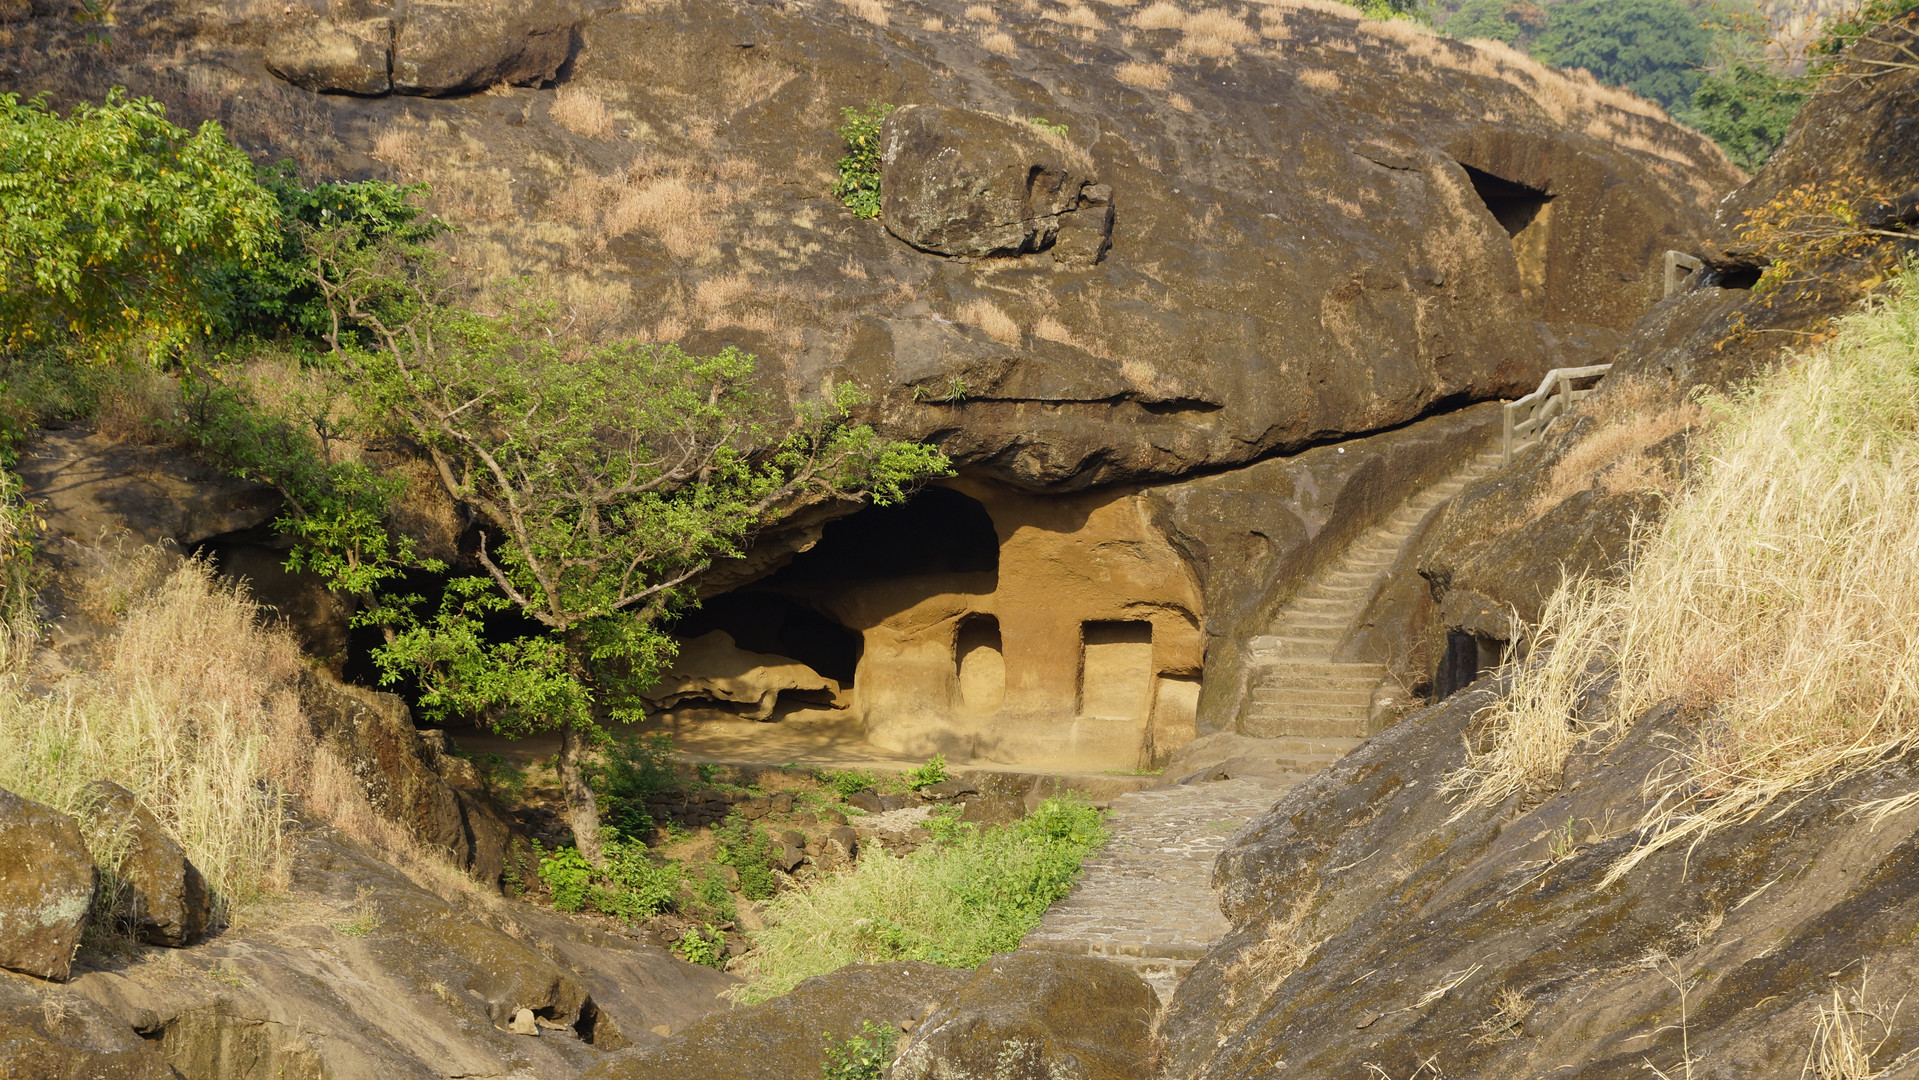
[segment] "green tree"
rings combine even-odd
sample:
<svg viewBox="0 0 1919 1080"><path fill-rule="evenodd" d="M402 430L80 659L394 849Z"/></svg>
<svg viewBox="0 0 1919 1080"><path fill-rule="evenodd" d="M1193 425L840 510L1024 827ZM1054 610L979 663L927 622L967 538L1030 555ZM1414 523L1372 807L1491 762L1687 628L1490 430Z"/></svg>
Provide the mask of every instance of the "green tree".
<svg viewBox="0 0 1919 1080"><path fill-rule="evenodd" d="M116 88L101 105L81 104L62 118L42 96L22 103L16 94L0 94L0 348L16 349L74 334L102 357L123 343L139 340L156 356L213 330L223 303L217 280L226 266L255 262L273 239L278 216L275 200L258 182L252 162L210 121L192 133L167 122L163 106L146 98L129 100Z"/></svg>
<svg viewBox="0 0 1919 1080"><path fill-rule="evenodd" d="M1482 39L1497 40L1522 49L1547 22L1546 11L1528 0L1467 0L1445 20L1443 28L1447 35L1460 40Z"/></svg>
<svg viewBox="0 0 1919 1080"><path fill-rule="evenodd" d="M1805 80L1780 75L1760 64L1737 59L1718 71L1706 74L1679 118L1715 140L1737 164L1750 171L1762 165L1782 141L1792 121L1810 95Z"/></svg>
<svg viewBox="0 0 1919 1080"><path fill-rule="evenodd" d="M712 357L627 340L595 345L567 333L554 306L522 295L485 314L456 301L437 256L394 238L364 246L338 229L312 235L318 283L333 319L325 339L369 416L384 417L394 433L425 450L446 493L475 514L477 572L451 578L439 611L401 628L375 656L388 681L417 678L426 714L479 716L502 733L560 732L559 773L576 842L589 862L601 862L598 808L581 764L602 720L638 715L639 697L674 655L674 643L658 623L693 600L691 587L715 559L739 554L758 530L802 503L867 497L893 503L924 478L947 472L945 457L923 445L885 440L850 416L859 399L850 387L829 387L821 400L783 414L757 389L754 358L729 348ZM515 615L533 629L504 636L499 614Z"/></svg>
<svg viewBox="0 0 1919 1080"><path fill-rule="evenodd" d="M1540 60L1557 66L1583 68L1605 83L1629 88L1670 108L1689 101L1700 82L1699 70L1711 58L1713 40L1695 12L1675 0L1576 0L1550 8L1548 25L1537 40L1534 53Z"/></svg>

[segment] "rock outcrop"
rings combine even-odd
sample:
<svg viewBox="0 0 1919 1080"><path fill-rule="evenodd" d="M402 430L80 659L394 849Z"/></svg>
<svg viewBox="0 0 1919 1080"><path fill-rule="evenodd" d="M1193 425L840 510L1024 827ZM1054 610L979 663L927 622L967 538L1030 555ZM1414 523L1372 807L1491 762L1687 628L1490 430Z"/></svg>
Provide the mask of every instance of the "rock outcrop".
<svg viewBox="0 0 1919 1080"><path fill-rule="evenodd" d="M908 1026L951 997L967 982L970 973L923 963L904 962L883 964L855 964L805 981L790 993L764 1003L706 1017L654 1047L624 1053L586 1072L580 1080L711 1080L720 1075L732 1080L783 1080L819 1075L828 1048L861 1033L866 1024Z"/></svg>
<svg viewBox="0 0 1919 1080"><path fill-rule="evenodd" d="M114 878L123 895L113 899L114 910L133 934L149 944L176 947L192 944L206 935L211 915L211 899L205 880L181 847L132 793L114 782L102 780L90 785L93 804L88 827L95 852L119 856Z"/></svg>
<svg viewBox="0 0 1919 1080"><path fill-rule="evenodd" d="M1147 1080L1153 1075L1152 1028L1159 1004L1151 988L1132 970L1099 958L1037 952L1018 952L992 957L955 996L914 1029L911 1042L888 1074L896 1080Z"/></svg>
<svg viewBox="0 0 1919 1080"><path fill-rule="evenodd" d="M70 817L39 803L0 789L0 968L52 980L66 979L92 904L97 872L77 823Z"/></svg>
<svg viewBox="0 0 1919 1080"><path fill-rule="evenodd" d="M275 75L309 91L374 96L390 93L435 96L469 92L497 85L534 86L552 82L572 53L580 12L550 0L531 4L447 3L436 0L408 0L393 14L374 14L381 5L326 5L326 12L287 8L292 23L279 29L265 44L264 66Z"/></svg>
<svg viewBox="0 0 1919 1080"><path fill-rule="evenodd" d="M782 694L826 699L830 703L837 695L838 685L801 663L781 656L758 653L738 648L729 634L717 630L683 642L673 664L645 694L646 699L660 708L671 708L689 700L705 700L743 706L739 714L749 719L764 720L771 718Z"/></svg>
<svg viewBox="0 0 1919 1080"><path fill-rule="evenodd" d="M1887 1010L1919 973L1910 928L1919 917L1919 806L1879 816L1860 807L1913 790L1912 762L1890 761L1826 793L1652 856L1616 884L1600 887L1607 870L1634 848L1648 775L1666 768L1688 726L1664 711L1641 720L1616 744L1601 737L1572 756L1559 789L1540 800L1465 810L1435 789L1462 762L1474 715L1504 689L1490 680L1393 728L1299 787L1240 833L1218 863L1216 881L1234 930L1182 984L1161 1024L1170 1079L1366 1075L1370 1063L1394 1078L1413 1075L1429 1060L1446 1075L1608 1077L1643 1075L1648 1062L1674 1076L1689 1049L1692 1076L1795 1076L1815 1041L1816 1008L1840 998ZM1873 1058L1882 1065L1919 1048L1912 1026L1901 1024Z"/></svg>

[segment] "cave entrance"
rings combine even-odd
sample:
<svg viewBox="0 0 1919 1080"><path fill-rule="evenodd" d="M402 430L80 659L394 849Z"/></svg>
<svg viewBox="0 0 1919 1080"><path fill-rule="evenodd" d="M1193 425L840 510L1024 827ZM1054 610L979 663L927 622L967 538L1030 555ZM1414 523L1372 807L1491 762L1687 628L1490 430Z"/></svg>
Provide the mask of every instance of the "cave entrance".
<svg viewBox="0 0 1919 1080"><path fill-rule="evenodd" d="M1151 705L1154 675L1152 625L1145 621L1090 621L1082 624L1082 653L1078 712L1083 717L1135 720L1145 717Z"/></svg>
<svg viewBox="0 0 1919 1080"><path fill-rule="evenodd" d="M1000 543L991 518L981 502L954 490L928 486L900 504L868 507L824 526L819 543L796 556L790 564L761 583L762 589L816 582L986 572L998 573Z"/></svg>
<svg viewBox="0 0 1919 1080"><path fill-rule="evenodd" d="M801 662L822 676L836 681L843 690L852 688L864 645L862 635L787 596L755 591L738 591L709 598L702 606L679 619L672 628L675 636L688 641L716 630L727 632L739 649L782 656Z"/></svg>
<svg viewBox="0 0 1919 1080"><path fill-rule="evenodd" d="M999 709L1004 699L1006 676L1005 660L998 619L992 615L974 614L962 621L956 633L954 650L956 674L961 707L969 712L992 713Z"/></svg>
<svg viewBox="0 0 1919 1080"><path fill-rule="evenodd" d="M1546 281L1548 236L1553 196L1542 190L1502 178L1462 163L1463 168L1481 201L1510 238L1524 295L1533 300L1543 300Z"/></svg>
<svg viewBox="0 0 1919 1080"><path fill-rule="evenodd" d="M1510 651L1509 642L1466 631L1452 630L1448 632L1446 648L1434 681L1435 700L1443 699L1468 686L1504 663Z"/></svg>

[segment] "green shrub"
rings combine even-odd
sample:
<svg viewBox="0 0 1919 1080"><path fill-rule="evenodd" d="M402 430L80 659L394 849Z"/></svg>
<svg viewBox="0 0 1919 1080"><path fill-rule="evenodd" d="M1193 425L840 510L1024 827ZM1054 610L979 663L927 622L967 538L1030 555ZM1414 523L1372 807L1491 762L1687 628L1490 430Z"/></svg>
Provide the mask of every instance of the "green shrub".
<svg viewBox="0 0 1919 1080"><path fill-rule="evenodd" d="M838 162L838 177L832 191L858 218L869 219L877 217L881 209L881 153L879 145L880 127L895 107L889 104L873 102L863 111L849 107L843 109L844 123L836 130L845 143L847 153Z"/></svg>
<svg viewBox="0 0 1919 1080"><path fill-rule="evenodd" d="M855 769L845 770L822 770L819 774L819 779L838 794L842 799L859 791L874 788L882 782L876 775Z"/></svg>
<svg viewBox="0 0 1919 1080"><path fill-rule="evenodd" d="M717 969L724 968L724 937L710 925L702 929L688 928L671 949L686 962Z"/></svg>
<svg viewBox="0 0 1919 1080"><path fill-rule="evenodd" d="M672 761L672 737L662 732L652 736L616 735L609 742L600 765L592 777L595 790L604 803L606 818L616 827L631 835L645 834L654 824L645 806L647 798L678 787L678 777Z"/></svg>
<svg viewBox="0 0 1919 1080"><path fill-rule="evenodd" d="M869 1021L863 1023L859 1032L839 1043L828 1038L825 1050L826 1058L822 1066L822 1080L880 1080L887 1065L891 1064L900 1032L891 1025Z"/></svg>
<svg viewBox="0 0 1919 1080"><path fill-rule="evenodd" d="M1764 65L1736 60L1719 71L1706 74L1691 98L1690 107L1677 117L1715 140L1735 163L1748 170L1758 169L1782 141L1791 122L1810 95L1809 80L1778 75Z"/></svg>
<svg viewBox="0 0 1919 1080"><path fill-rule="evenodd" d="M677 865L653 862L644 844L609 833L604 848L606 865L595 868L576 847L564 847L540 857L538 875L550 893L554 909L572 913L586 907L631 923L640 921L674 905L683 881L683 873Z"/></svg>
<svg viewBox="0 0 1919 1080"><path fill-rule="evenodd" d="M931 785L944 782L949 779L943 754L936 754L925 764L907 773L904 780L914 792Z"/></svg>
<svg viewBox="0 0 1919 1080"><path fill-rule="evenodd" d="M770 898L777 892L772 872L772 863L776 853L771 839L766 833L735 812L715 833L716 849L713 858L716 863L731 866L739 873L739 892L748 899L761 900Z"/></svg>
<svg viewBox="0 0 1919 1080"><path fill-rule="evenodd" d="M1070 890L1085 856L1105 840L1098 811L1077 798L1048 799L1030 817L1006 826L983 829L941 815L932 821L936 840L905 857L892 856L875 843L863 848L856 868L783 893L767 907L769 926L755 936L759 951L757 977L742 990L743 999L756 1002L788 991L801 980L851 963L916 960L963 968L974 967L996 952L1012 950L1047 909Z"/></svg>
<svg viewBox="0 0 1919 1080"><path fill-rule="evenodd" d="M166 121L164 107L149 98L130 100L116 88L101 105L79 104L64 117L50 108L44 95L23 103L16 94L0 94L0 348L15 349L71 335L98 357L110 356L120 344L138 342L153 356L169 355L189 341L212 333L224 305L217 277L230 265L255 263L277 238L275 199L258 182L252 161L210 120L192 133Z"/></svg>

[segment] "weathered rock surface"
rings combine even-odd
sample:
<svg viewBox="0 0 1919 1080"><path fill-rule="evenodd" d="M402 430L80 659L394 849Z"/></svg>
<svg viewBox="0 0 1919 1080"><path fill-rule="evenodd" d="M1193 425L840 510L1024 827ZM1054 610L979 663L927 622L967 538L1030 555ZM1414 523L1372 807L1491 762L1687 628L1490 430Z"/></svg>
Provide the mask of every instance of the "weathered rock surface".
<svg viewBox="0 0 1919 1080"><path fill-rule="evenodd" d="M176 1080L158 1047L91 999L66 987L47 984L22 976L0 972L0 1075L12 1080Z"/></svg>
<svg viewBox="0 0 1919 1080"><path fill-rule="evenodd" d="M584 1073L581 1080L710 1080L721 1075L731 1080L787 1080L818 1075L825 1060L825 1047L857 1035L865 1023L900 1025L924 1015L930 1007L953 997L973 974L918 962L855 965L804 981L791 993L761 1004L708 1016L656 1046L624 1053Z"/></svg>
<svg viewBox="0 0 1919 1080"><path fill-rule="evenodd" d="M239 923L193 949L153 952L77 972L71 986L161 1051L165 1064L187 1080L290 1077L335 1080L391 1080L462 1075L572 1076L617 1048L649 1044L723 1004L718 994L732 979L639 942L577 926L532 908L441 898L331 831L302 827L292 840L298 847L289 897L246 910ZM515 1036L508 1026L522 1008L533 1013L540 1038Z"/></svg>
<svg viewBox="0 0 1919 1080"><path fill-rule="evenodd" d="M1045 141L1030 122L939 105L920 105L895 111L885 122L879 137L882 150L882 222L895 236L924 251L959 256L1015 255L1050 248L1060 231L1063 215L1086 213L1101 236L1096 245L1102 252L1111 233L1111 188L1095 186L1087 157Z"/></svg>
<svg viewBox="0 0 1919 1080"><path fill-rule="evenodd" d="M1698 735L1665 712L1646 717L1618 743L1588 745L1570 760L1559 788L1534 805L1506 804L1464 812L1436 789L1438 779L1461 763L1472 719L1499 688L1489 681L1378 736L1337 766L1306 781L1238 836L1217 865L1222 907L1235 929L1182 984L1163 1023L1169 1078L1363 1075L1369 1062L1395 1077L1411 1075L1430 1059L1447 1075L1613 1077L1644 1074L1647 1061L1673 1075L1688 1041L1697 1078L1796 1075L1814 1038L1814 1007L1857 989L1866 970L1868 1000L1891 1002L1919 973L1910 927L1919 916L1919 806L1876 820L1858 806L1913 789L1913 762L1891 761L1829 792L1652 857L1614 886L1598 887L1607 870L1634 847L1648 773L1669 767L1673 748ZM1919 1030L1901 1023L1873 1058L1882 1065L1919 1046Z"/></svg>
<svg viewBox="0 0 1919 1080"><path fill-rule="evenodd" d="M95 801L88 825L93 848L100 852L122 852L116 873L123 895L115 900L117 912L136 936L153 945L180 947L194 943L204 936L209 926L211 900L205 880L181 847L132 793L114 782L102 780L90 786Z"/></svg>
<svg viewBox="0 0 1919 1080"><path fill-rule="evenodd" d="M1836 83L1804 107L1776 156L1752 182L1731 194L1718 209L1717 226L1696 249L1709 268L1642 318L1619 346L1614 368L1595 394L1509 467L1464 492L1444 509L1412 558L1430 585L1435 607L1411 611L1416 620L1500 640L1515 638L1515 622L1532 623L1564 574L1613 575L1621 565L1635 523L1656 519L1663 500L1646 490L1614 490L1602 477L1615 458L1567 460L1598 428L1591 415L1612 408L1617 395L1633 394L1630 411L1644 418L1683 405L1697 389L1731 387L1778 361L1788 346L1856 302L1878 279L1864 262L1843 258L1807 268L1808 278L1762 293L1750 288L1762 260L1736 238L1746 214L1786 190L1851 174L1880 191L1903 192L1919 188L1919 72L1893 69L1881 77ZM1684 435L1649 450L1673 472L1683 466ZM1889 59L1895 47L1868 41L1861 55ZM1570 483L1559 473L1583 467Z"/></svg>
<svg viewBox="0 0 1919 1080"><path fill-rule="evenodd" d="M1662 252L1700 246L1714 201L1742 179L1714 148L1645 104L1504 54L1311 6L1272 5L1232 14L1225 54L1186 49L1181 29L1138 29L1119 10L1070 26L1036 9L1005 11L987 36L956 0L869 21L853 8L678 2L629 9L405 5L391 14L355 4L234 15L210 0L125 0L111 57L57 67L80 37L55 19L28 22L18 85L79 92L95 79L158 93L184 122L218 109L250 147L309 160L314 176L382 174L434 182L438 210L461 220L456 257L494 272L533 272L577 291L595 319L709 351L731 343L755 353L790 393L810 392L827 373L873 392L868 414L895 434L935 438L967 470L1030 488L1067 489L1216 470L1400 425L1444 407L1528 390L1545 368L1605 353L1659 295ZM831 196L840 108L894 103L895 188L887 222L859 222ZM299 85L375 93L381 81L379 18L392 18L394 91L435 95L555 76L601 99L607 124L556 121L554 90L524 90L433 99L312 94L260 73L267 58ZM979 180L979 199L908 198L905 164L947 148L921 193ZM175 46L223 79L221 94L188 93ZM1039 169L1038 195L999 183L1017 161ZM944 251L1027 251L1026 255L960 260ZM1065 128L1060 151L1030 119Z"/></svg>
<svg viewBox="0 0 1919 1080"><path fill-rule="evenodd" d="M954 997L921 1023L890 1073L895 1080L1145 1080L1153 1074L1151 1035L1158 1002L1151 988L1132 970L1099 958L1024 951L993 956Z"/></svg>
<svg viewBox="0 0 1919 1080"><path fill-rule="evenodd" d="M713 631L683 643L672 665L643 696L659 708L670 708L693 698L743 705L741 716L762 721L771 717L782 693L833 699L839 686L800 662L784 657L740 649L725 631Z"/></svg>
<svg viewBox="0 0 1919 1080"><path fill-rule="evenodd" d="M65 980L92 902L97 873L76 821L39 803L0 789L0 968L54 980Z"/></svg>

